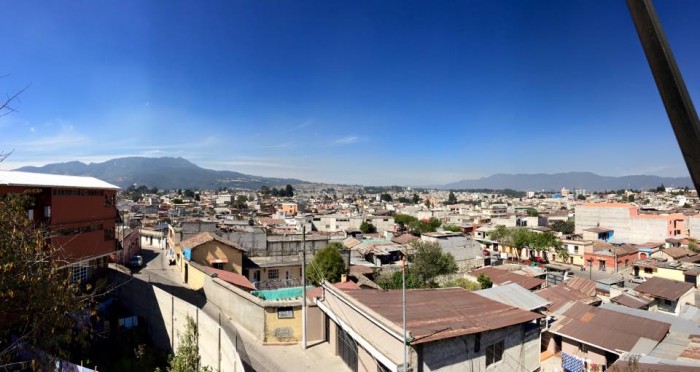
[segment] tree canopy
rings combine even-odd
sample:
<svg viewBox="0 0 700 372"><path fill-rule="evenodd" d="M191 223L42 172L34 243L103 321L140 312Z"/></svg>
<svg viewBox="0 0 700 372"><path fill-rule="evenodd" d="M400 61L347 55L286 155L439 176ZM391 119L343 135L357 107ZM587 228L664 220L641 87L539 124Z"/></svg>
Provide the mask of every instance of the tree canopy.
<svg viewBox="0 0 700 372"><path fill-rule="evenodd" d="M428 242L417 240L410 244L411 252L408 259L409 264L406 270L406 288L428 288L437 287L436 278L440 275L455 273L458 269L454 257L449 253L444 253L437 242ZM380 275L376 283L385 289L399 289L402 285L402 273L399 271L386 275Z"/></svg>
<svg viewBox="0 0 700 372"><path fill-rule="evenodd" d="M452 205L450 204L455 204L457 203L457 199L453 191L450 191L448 197L446 204Z"/></svg>
<svg viewBox="0 0 700 372"><path fill-rule="evenodd" d="M8 194L0 197L0 305L0 366L9 362L19 347L26 346L32 347L54 356L68 358L70 344L80 340L84 332L76 332L76 324L81 312L88 307L90 297L81 293L78 284L70 282L70 270L58 269L66 264L60 255L61 248L50 245L46 242L47 231L28 219L27 211L33 203L33 196L28 194ZM50 363L46 360L34 360L40 364Z"/></svg>
<svg viewBox="0 0 700 372"><path fill-rule="evenodd" d="M366 221L363 221L360 226L360 230L361 230L363 234L376 233L377 231L376 227L371 223Z"/></svg>
<svg viewBox="0 0 700 372"><path fill-rule="evenodd" d="M333 283L337 282L341 279L341 275L346 272L345 262L340 253L340 249L342 249L342 245L334 242L317 252L313 259L307 267L306 274L307 279L315 285L319 285L325 280Z"/></svg>
<svg viewBox="0 0 700 372"><path fill-rule="evenodd" d="M555 221L549 226L555 231L560 232L564 234L573 234L575 230L575 226L574 221L563 221L557 220L559 221Z"/></svg>

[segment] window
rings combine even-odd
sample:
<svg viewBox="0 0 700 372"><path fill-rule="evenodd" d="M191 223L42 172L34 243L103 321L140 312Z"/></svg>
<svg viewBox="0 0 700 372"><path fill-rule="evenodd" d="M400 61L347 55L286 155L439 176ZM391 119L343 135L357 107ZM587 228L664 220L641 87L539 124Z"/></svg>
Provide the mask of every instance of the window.
<svg viewBox="0 0 700 372"><path fill-rule="evenodd" d="M44 206L44 217L49 218L51 217L51 206Z"/></svg>
<svg viewBox="0 0 700 372"><path fill-rule="evenodd" d="M647 274L653 274L653 269L651 268L644 268L644 273Z"/></svg>
<svg viewBox="0 0 700 372"><path fill-rule="evenodd" d="M212 264L212 267L216 269L223 270L224 268L224 263L222 262L216 262Z"/></svg>
<svg viewBox="0 0 700 372"><path fill-rule="evenodd" d="M273 279L278 279L279 277L279 270L277 269L269 269L268 272L268 279L272 280Z"/></svg>
<svg viewBox="0 0 700 372"><path fill-rule="evenodd" d="M28 219L31 221L35 220L34 219L34 211L35 210L32 209L28 210Z"/></svg>
<svg viewBox="0 0 700 372"><path fill-rule="evenodd" d="M294 318L294 314L293 309L292 307L281 307L277 308L278 319L283 319Z"/></svg>
<svg viewBox="0 0 700 372"><path fill-rule="evenodd" d="M71 281L74 282L83 283L87 281L88 277L88 272L89 266L86 264L76 264L72 266Z"/></svg>
<svg viewBox="0 0 700 372"><path fill-rule="evenodd" d="M502 360L504 349L504 341L502 340L494 344L487 346L486 351L486 365L487 367Z"/></svg>
<svg viewBox="0 0 700 372"><path fill-rule="evenodd" d="M579 253L579 246L574 246L574 253L577 254Z"/></svg>

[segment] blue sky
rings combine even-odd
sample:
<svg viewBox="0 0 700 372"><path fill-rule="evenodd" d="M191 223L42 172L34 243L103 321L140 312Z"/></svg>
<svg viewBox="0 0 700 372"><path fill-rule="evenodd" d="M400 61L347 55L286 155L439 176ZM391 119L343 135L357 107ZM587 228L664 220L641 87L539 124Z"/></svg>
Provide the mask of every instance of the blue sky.
<svg viewBox="0 0 700 372"><path fill-rule="evenodd" d="M123 156L181 156L201 166L267 176L293 177L314 181L372 184L436 184L500 173L591 171L604 175L649 174L684 177L687 172L624 1L288 1L137 1L18 1L6 3L0 15L0 76L0 93L9 94L31 84L16 105L20 112L0 118L0 149L16 149L0 169L73 160L92 162ZM692 97L698 102L700 91L700 2L691 0L657 1L655 5Z"/></svg>

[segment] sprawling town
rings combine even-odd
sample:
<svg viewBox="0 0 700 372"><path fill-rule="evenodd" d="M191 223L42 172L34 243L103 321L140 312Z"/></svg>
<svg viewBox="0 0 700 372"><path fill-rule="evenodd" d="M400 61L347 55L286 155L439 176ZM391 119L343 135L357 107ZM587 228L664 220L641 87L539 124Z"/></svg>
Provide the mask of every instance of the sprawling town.
<svg viewBox="0 0 700 372"><path fill-rule="evenodd" d="M179 350L188 340L182 336L193 323L200 365L223 371L391 371L466 370L531 371L687 371L700 369L700 311L697 302L700 268L700 215L696 190L660 186L649 190L622 190L592 193L564 188L551 192L486 191L482 192L315 184L264 186L258 189L168 190L135 185L123 189L96 178L10 171L1 171L0 192L10 194L39 189L28 219L45 222L71 280L85 290L103 286L105 293L95 297L88 320L92 342L100 343L138 330L147 337L131 347L149 350ZM90 361L82 370L103 370L96 356L75 360L60 360L65 367ZM143 350L120 368L142 370L146 362ZM134 338L117 338L123 343L134 342Z"/></svg>

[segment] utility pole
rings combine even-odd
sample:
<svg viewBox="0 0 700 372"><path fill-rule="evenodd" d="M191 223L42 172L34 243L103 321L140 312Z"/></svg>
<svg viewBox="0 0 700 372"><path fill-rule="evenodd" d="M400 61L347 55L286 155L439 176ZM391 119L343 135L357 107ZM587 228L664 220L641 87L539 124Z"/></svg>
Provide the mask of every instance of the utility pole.
<svg viewBox="0 0 700 372"><path fill-rule="evenodd" d="M405 279L406 259L405 256L402 260L402 307L403 329L403 372L407 372L407 343L406 320L406 294Z"/></svg>
<svg viewBox="0 0 700 372"><path fill-rule="evenodd" d="M305 231L305 223L302 227L302 341L303 349L307 349L307 329L306 325L307 321L306 290L306 266Z"/></svg>

